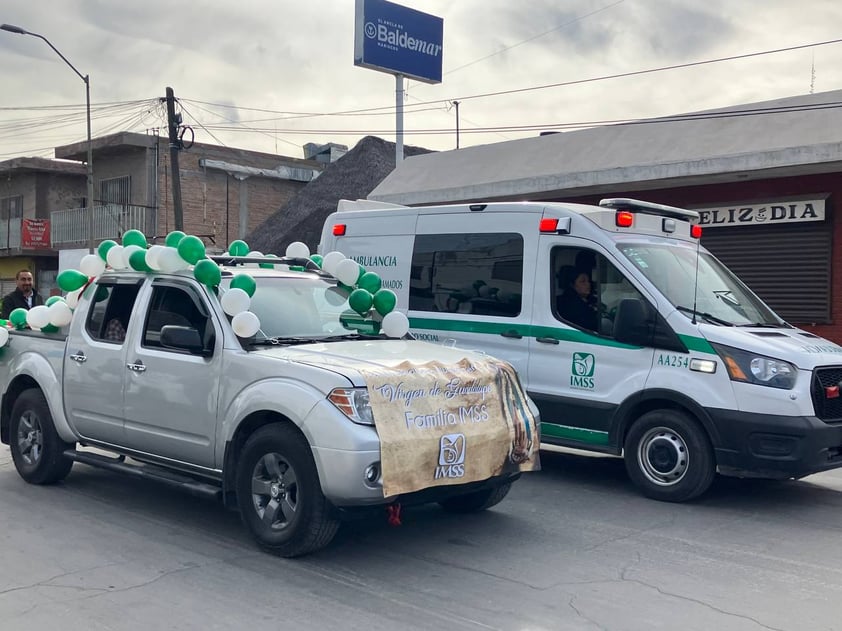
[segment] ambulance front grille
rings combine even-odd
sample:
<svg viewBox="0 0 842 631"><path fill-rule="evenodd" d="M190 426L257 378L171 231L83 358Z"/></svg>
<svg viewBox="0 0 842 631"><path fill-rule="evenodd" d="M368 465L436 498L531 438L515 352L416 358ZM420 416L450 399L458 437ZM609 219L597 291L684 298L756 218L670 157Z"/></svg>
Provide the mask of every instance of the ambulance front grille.
<svg viewBox="0 0 842 631"><path fill-rule="evenodd" d="M815 369L811 386L811 394L816 416L823 421L832 422L842 422L842 366L835 366L831 367L823 367Z"/></svg>

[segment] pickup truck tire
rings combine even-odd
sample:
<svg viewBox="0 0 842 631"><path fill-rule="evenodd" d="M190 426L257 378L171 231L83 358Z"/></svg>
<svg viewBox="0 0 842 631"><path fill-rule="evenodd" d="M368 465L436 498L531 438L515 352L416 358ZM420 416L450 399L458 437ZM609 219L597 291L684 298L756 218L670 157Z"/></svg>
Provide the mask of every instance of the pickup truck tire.
<svg viewBox="0 0 842 631"><path fill-rule="evenodd" d="M439 502L440 505L446 512L458 514L465 514L469 513L480 512L490 508L501 502L507 495L511 488L511 481L496 487L462 495L455 496Z"/></svg>
<svg viewBox="0 0 842 631"><path fill-rule="evenodd" d="M57 434L48 405L41 390L33 388L22 392L15 401L12 409L10 428L10 448L14 464L20 476L26 481L33 484L46 485L61 481L69 474L74 462L63 455L64 450L73 448L73 444L64 442Z"/></svg>
<svg viewBox="0 0 842 631"><path fill-rule="evenodd" d="M259 429L247 440L239 457L236 482L237 500L243 521L249 531L263 549L283 557L295 557L316 551L328 545L337 532L339 523L332 513L331 507L322 493L317 471L308 442L295 428L282 424L274 424Z"/></svg>
<svg viewBox="0 0 842 631"><path fill-rule="evenodd" d="M714 478L716 470L714 454L706 432L693 418L678 410L662 409L648 412L635 421L627 434L624 446L624 460L629 477L647 497L661 501L676 502L686 501L699 496L709 488Z"/></svg>

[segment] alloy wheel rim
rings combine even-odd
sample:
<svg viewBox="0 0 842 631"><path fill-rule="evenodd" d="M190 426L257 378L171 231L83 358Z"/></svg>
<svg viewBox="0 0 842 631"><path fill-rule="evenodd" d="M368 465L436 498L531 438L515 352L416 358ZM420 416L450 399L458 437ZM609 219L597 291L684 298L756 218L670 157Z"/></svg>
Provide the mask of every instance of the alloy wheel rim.
<svg viewBox="0 0 842 631"><path fill-rule="evenodd" d="M294 521L299 509L299 486L296 472L290 463L279 453L267 453L256 463L252 473L251 486L253 504L256 512L263 525L272 530L283 530L289 527Z"/></svg>
<svg viewBox="0 0 842 631"><path fill-rule="evenodd" d="M21 415L17 430L17 441L18 449L25 464L29 466L35 466L40 462L43 452L43 430L38 415L31 411L26 411Z"/></svg>

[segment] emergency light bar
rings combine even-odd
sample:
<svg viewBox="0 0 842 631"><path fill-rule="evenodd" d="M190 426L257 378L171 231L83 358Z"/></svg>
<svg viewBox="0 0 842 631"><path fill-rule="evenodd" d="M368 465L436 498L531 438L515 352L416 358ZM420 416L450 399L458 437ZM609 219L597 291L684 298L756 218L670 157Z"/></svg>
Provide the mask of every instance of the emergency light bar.
<svg viewBox="0 0 842 631"><path fill-rule="evenodd" d="M608 198L600 201L599 206L628 212L654 215L672 218L690 222L699 220L699 215L696 211L627 198Z"/></svg>

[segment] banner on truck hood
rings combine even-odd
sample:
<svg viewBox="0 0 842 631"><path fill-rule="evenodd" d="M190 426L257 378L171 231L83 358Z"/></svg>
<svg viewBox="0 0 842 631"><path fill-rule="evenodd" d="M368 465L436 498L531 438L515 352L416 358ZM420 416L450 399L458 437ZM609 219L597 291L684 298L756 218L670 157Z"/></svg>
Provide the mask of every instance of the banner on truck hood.
<svg viewBox="0 0 842 631"><path fill-rule="evenodd" d="M366 381L373 415L381 443L381 463L384 496L388 497L436 486L476 482L506 473L539 469L539 438L535 419L514 369L506 363L490 360L475 362L464 359L457 364L428 363L422 364L403 363L391 368L364 368L360 370Z"/></svg>

